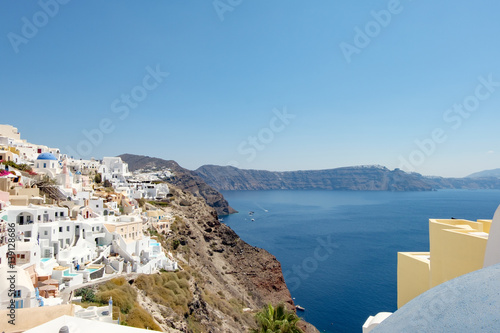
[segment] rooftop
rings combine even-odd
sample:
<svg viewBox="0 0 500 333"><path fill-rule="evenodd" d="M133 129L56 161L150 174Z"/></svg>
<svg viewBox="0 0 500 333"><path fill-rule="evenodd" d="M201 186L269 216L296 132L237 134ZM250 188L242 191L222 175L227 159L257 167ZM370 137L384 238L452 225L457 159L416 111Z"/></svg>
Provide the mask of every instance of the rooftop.
<svg viewBox="0 0 500 333"><path fill-rule="evenodd" d="M444 283L433 288L415 298L402 307L373 330L373 333L394 332L412 332L416 331L429 332L500 332L500 321L498 315L500 311L500 263L462 276Z"/></svg>
<svg viewBox="0 0 500 333"><path fill-rule="evenodd" d="M38 156L37 160L57 160L57 158L51 153L42 153Z"/></svg>

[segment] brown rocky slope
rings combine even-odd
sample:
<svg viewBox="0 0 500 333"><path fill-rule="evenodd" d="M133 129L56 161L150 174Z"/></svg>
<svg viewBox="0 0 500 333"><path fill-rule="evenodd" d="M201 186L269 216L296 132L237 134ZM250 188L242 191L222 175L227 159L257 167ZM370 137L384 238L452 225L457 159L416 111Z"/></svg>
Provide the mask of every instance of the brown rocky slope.
<svg viewBox="0 0 500 333"><path fill-rule="evenodd" d="M213 209L207 206L203 200L181 190L171 187L175 199L168 208L176 217L176 221L173 226L174 235L163 240L164 246L169 247L178 242L179 246L176 251L176 255L182 260L180 264L200 273L201 277L198 285L204 295L218 296L222 295L227 300L237 300L242 303L242 308L249 308L252 315L268 303L275 304L282 302L286 304L289 309L295 310L293 301L283 277L281 265L273 255L262 249L251 246L239 238L235 232L224 224L219 222L217 214ZM246 332L250 326L240 321L231 322L233 318L225 318L224 324L233 327L225 329L209 323L205 323L210 332ZM200 318L212 312L201 304L199 309L195 307L194 314ZM309 324L305 330L309 333L318 331ZM307 324L302 322L303 328Z"/></svg>

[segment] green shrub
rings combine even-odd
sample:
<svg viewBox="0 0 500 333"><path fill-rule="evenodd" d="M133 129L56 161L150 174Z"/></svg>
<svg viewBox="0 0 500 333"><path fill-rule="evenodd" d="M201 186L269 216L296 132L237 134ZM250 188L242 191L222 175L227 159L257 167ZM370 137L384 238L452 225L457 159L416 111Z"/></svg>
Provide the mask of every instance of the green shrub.
<svg viewBox="0 0 500 333"><path fill-rule="evenodd" d="M82 302L87 303L87 302L94 303L98 302L98 299L97 299L93 289L91 288L82 288L75 291L75 296L82 296Z"/></svg>
<svg viewBox="0 0 500 333"><path fill-rule="evenodd" d="M123 277L119 277L121 278L116 278L109 281L100 286L100 289L96 296L98 301L104 304L108 302L110 297L112 296L113 304L119 307L123 313L128 313L133 307L136 300L136 294L135 290L131 287Z"/></svg>
<svg viewBox="0 0 500 333"><path fill-rule="evenodd" d="M132 326L137 328L148 329L158 331L163 331L156 323L151 315L138 304L136 303L133 308L127 316L126 318L126 322L128 326Z"/></svg>
<svg viewBox="0 0 500 333"><path fill-rule="evenodd" d="M189 275L185 272L179 272L175 273L171 272L167 272L160 275L141 275L136 279L135 284L137 287L145 292L147 296L157 303L171 307L177 314L182 315L188 312L188 305L192 298L192 294L190 290L190 286L188 281Z"/></svg>

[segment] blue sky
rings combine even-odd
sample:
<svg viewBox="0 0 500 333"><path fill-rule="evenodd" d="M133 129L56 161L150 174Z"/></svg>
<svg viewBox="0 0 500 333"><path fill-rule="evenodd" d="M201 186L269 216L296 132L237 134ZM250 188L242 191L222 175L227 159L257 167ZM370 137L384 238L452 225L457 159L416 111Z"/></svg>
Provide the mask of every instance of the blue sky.
<svg viewBox="0 0 500 333"><path fill-rule="evenodd" d="M4 1L0 3L0 122L18 127L23 137L32 142L49 145L85 158L134 153L175 160L187 168L194 169L204 164L233 164L243 168L278 170L321 169L363 164L381 164L392 169L398 167L428 175L463 176L480 170L500 167L500 153L497 127L500 119L500 85L499 2L482 0L471 2L415 0L363 1L220 0L214 1L84 1L42 0L36 1ZM460 114L450 109L456 104L468 103L470 111ZM161 72L156 80L150 73Z"/></svg>

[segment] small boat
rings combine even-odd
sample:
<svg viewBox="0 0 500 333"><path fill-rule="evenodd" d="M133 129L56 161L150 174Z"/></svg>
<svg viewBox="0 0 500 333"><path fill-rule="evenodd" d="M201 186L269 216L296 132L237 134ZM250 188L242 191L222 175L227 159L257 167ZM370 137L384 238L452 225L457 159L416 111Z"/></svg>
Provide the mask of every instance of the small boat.
<svg viewBox="0 0 500 333"><path fill-rule="evenodd" d="M301 311L305 311L305 308L299 305L296 305L296 309Z"/></svg>
<svg viewBox="0 0 500 333"><path fill-rule="evenodd" d="M254 213L255 212L251 211L250 210L249 215L253 215Z"/></svg>
<svg viewBox="0 0 500 333"><path fill-rule="evenodd" d="M255 219L251 219L252 222L256 220Z"/></svg>

